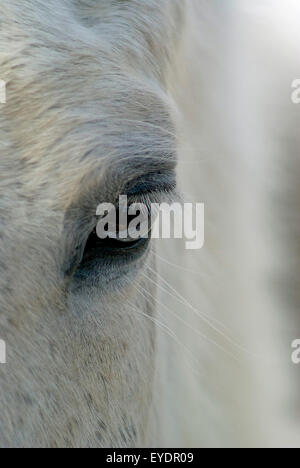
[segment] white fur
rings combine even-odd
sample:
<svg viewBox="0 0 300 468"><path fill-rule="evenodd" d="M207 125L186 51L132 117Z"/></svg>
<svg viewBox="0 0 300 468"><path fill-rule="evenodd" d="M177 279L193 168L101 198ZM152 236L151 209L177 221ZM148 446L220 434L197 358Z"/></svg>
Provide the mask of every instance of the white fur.
<svg viewBox="0 0 300 468"><path fill-rule="evenodd" d="M299 108L290 103L290 84L300 74L298 2L288 0L289 8L278 1L218 0L102 0L0 1L0 79L7 81L7 104L0 106L0 339L7 340L8 364L0 367L0 446L92 447L97 446L298 446L299 369L290 363L290 343L300 335L299 313ZM117 292L110 289L111 270L107 270L108 281L103 288L98 277L76 294L70 292L61 275L62 261L72 247L73 237L65 236L65 226L75 229L78 205L99 187L99 196L111 194L135 174L134 166L118 172L115 179L109 178L110 162L116 163L132 149L147 158L147 149L162 154L174 146L171 114L176 122L179 145L179 179L186 198L206 203L206 245L198 254L185 251L182 243L168 242L158 247L159 274L156 278L154 252L134 271L130 271Z"/></svg>

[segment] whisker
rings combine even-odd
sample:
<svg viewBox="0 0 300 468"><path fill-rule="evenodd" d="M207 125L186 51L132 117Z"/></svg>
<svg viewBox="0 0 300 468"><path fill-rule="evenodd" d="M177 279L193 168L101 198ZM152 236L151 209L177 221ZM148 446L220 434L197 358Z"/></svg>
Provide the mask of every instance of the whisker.
<svg viewBox="0 0 300 468"><path fill-rule="evenodd" d="M141 311L135 307L132 303L128 302L128 303L133 309L136 312L146 318L147 318L155 324L160 329L164 332L175 341L175 343L181 347L195 362L195 363L199 365L199 362L192 353L179 339L175 332L172 331L169 327L159 320ZM194 373L198 375L203 376L202 374L187 361L188 364L190 368ZM149 301L144 295L142 291L138 289L135 285L136 290L143 296L146 301Z"/></svg>
<svg viewBox="0 0 300 468"><path fill-rule="evenodd" d="M169 261L163 257L156 253L156 257L163 262L168 265L176 268L182 271L196 275L198 275L202 277L207 276L209 275L205 275L204 272L194 270L190 269Z"/></svg>
<svg viewBox="0 0 300 468"><path fill-rule="evenodd" d="M221 330L211 323L210 319L205 315L207 314L202 313L191 304L172 287L161 275L151 268L151 267L148 263L147 266L152 272L156 274L159 279L163 281L167 286L175 295L175 296L168 291L159 284L154 282L150 277L146 278L151 281L163 291L172 297L177 299L180 303L188 307L202 320L218 334L221 336L232 345L238 349L242 352L252 357L261 358L261 357L251 352L238 343L228 336ZM224 324L220 325L224 328Z"/></svg>
<svg viewBox="0 0 300 468"><path fill-rule="evenodd" d="M179 320L182 323L196 334L202 338L206 341L214 345L215 346L224 353L233 359L238 362L241 362L239 358L222 346L215 341L211 338L207 336L199 330L194 328L194 327L187 322L178 314L170 309L164 304L157 299L155 299L156 302ZM149 277L145 274L144 276L149 280L151 280L150 277ZM146 289L145 292L147 292ZM156 283L155 284L158 286Z"/></svg>
<svg viewBox="0 0 300 468"><path fill-rule="evenodd" d="M196 274L203 277L202 273L188 269L185 269L185 268L171 262L170 262L159 255L155 252L155 254L157 258L170 265L178 268L189 273ZM215 322L218 326L226 332L230 333L231 331L227 326L220 321L214 317L210 316L204 312L200 313L209 321ZM180 300L184 301L189 302L175 290L157 271L156 275L162 279L165 283L172 291L172 292L176 294ZM150 264L148 267L151 268ZM183 305L188 305L184 303Z"/></svg>

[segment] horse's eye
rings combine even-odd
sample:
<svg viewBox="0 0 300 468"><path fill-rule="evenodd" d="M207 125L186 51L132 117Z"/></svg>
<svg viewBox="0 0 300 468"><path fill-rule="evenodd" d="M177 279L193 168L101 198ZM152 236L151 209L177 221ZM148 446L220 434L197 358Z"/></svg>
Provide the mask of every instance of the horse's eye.
<svg viewBox="0 0 300 468"><path fill-rule="evenodd" d="M129 236L130 237L120 239L112 237L108 237L105 239L100 239L97 234L96 228L90 235L86 244L83 257L83 261L89 258L94 258L96 254L100 253L98 251L100 248L103 252L108 251L112 254L114 254L114 250L116 255L122 251L131 250L140 246L148 242L148 238L141 237L137 239L133 239Z"/></svg>
<svg viewBox="0 0 300 468"><path fill-rule="evenodd" d="M116 224L112 226L111 230L107 229L104 233L104 237L101 236L101 232L97 232L99 238L111 242L115 241L113 245L123 248L132 248L142 238L148 238L152 227L151 212L145 205L143 205L144 209L136 209L134 215L129 212L127 208L120 210L120 207L117 211L116 216ZM106 224L104 219L104 224L102 227Z"/></svg>
<svg viewBox="0 0 300 468"><path fill-rule="evenodd" d="M133 261L143 255L147 250L151 236L151 225L149 219L149 232L140 231L141 236L133 238L127 228L129 227L133 217L128 216L128 226L123 226L117 225L117 232L107 232L107 238L100 238L95 227L91 232L85 244L81 248L80 259L77 255L77 266L73 269L76 278L85 277L87 273L91 274L92 271L97 274L102 267L118 261Z"/></svg>
<svg viewBox="0 0 300 468"><path fill-rule="evenodd" d="M109 203L98 206L96 212L96 223L89 226L90 234L85 230L86 226L82 223L78 231L82 232L81 239L76 240L76 248L73 242L69 244L73 246L71 256L71 266L65 270L67 275L79 280L86 279L90 285L95 277L99 286L101 277L101 281L108 281L112 271L115 276L127 276L128 265L132 263L132 271L139 267L147 254L152 232L158 216L162 200L173 199L176 180L173 172L161 172L134 180L126 189L126 200L120 195L114 206Z"/></svg>

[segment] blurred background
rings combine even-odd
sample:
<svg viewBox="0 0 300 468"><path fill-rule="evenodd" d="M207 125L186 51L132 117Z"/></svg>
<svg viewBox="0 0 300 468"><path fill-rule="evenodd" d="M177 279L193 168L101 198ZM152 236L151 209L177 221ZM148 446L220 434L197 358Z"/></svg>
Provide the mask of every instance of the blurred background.
<svg viewBox="0 0 300 468"><path fill-rule="evenodd" d="M176 115L179 137L179 159L178 174L185 201L205 202L205 247L199 251L186 251L184 241L157 241L159 272L158 319L170 329L159 331L160 348L168 355L167 362L159 359L158 371L162 385L157 397L163 400L164 428L160 446L292 446L300 447L300 367L291 362L291 342L300 337L300 133L300 106L291 102L292 82L300 76L300 4L298 0L188 0L189 8L186 31L176 69L169 72L173 96L178 108Z"/></svg>

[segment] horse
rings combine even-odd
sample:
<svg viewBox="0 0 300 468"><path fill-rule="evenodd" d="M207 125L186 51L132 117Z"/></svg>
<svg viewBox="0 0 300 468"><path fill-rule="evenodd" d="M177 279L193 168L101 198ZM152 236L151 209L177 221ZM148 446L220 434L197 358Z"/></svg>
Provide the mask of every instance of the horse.
<svg viewBox="0 0 300 468"><path fill-rule="evenodd" d="M5 342L6 364L0 364L0 447L58 448L297 445L297 410L298 404L296 367L289 362L290 344L299 325L298 249L299 227L297 221L299 160L298 156L297 107L289 100L290 84L294 80L298 32L294 15L284 15L276 0L267 0L261 8L255 2L230 0L224 5L217 1L177 0L22 0L0 1L0 78L5 85L6 99L0 105L0 339ZM148 204L176 200L179 191L184 200L205 202L205 246L198 252L184 250L182 240L120 239L100 240L96 234L97 208L101 203L116 204L120 194ZM282 17L289 26L289 35L280 28Z"/></svg>

